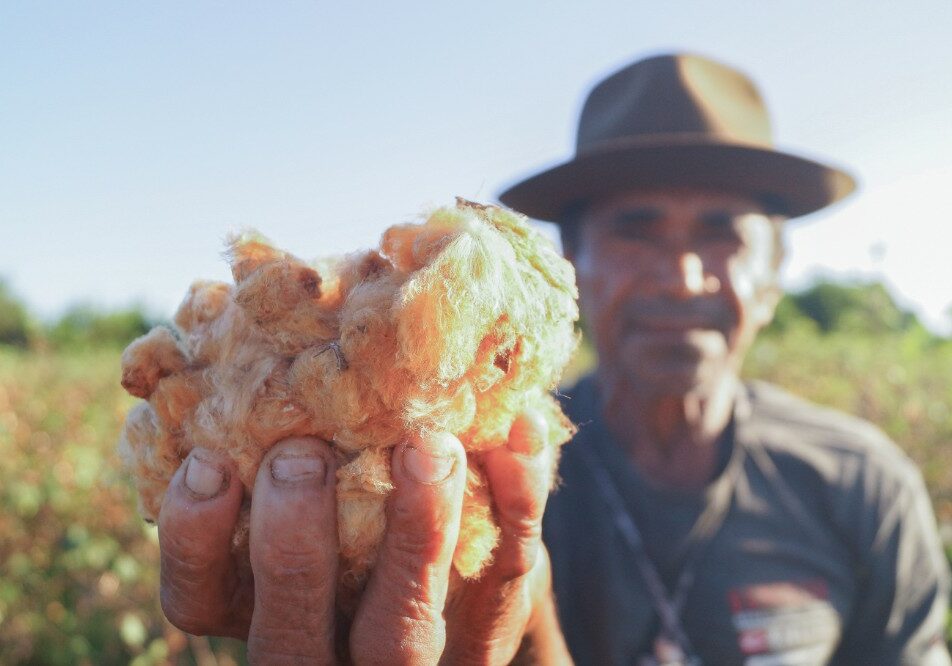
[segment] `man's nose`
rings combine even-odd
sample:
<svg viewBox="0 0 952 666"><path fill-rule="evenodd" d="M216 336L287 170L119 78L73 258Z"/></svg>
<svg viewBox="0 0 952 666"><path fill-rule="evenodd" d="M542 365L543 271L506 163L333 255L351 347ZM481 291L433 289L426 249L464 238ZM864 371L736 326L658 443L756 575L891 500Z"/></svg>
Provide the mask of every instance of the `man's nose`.
<svg viewBox="0 0 952 666"><path fill-rule="evenodd" d="M668 295L680 298L691 298L705 293L706 285L703 262L697 253L686 251L669 254L663 262L664 266L658 276L659 283L658 287Z"/></svg>

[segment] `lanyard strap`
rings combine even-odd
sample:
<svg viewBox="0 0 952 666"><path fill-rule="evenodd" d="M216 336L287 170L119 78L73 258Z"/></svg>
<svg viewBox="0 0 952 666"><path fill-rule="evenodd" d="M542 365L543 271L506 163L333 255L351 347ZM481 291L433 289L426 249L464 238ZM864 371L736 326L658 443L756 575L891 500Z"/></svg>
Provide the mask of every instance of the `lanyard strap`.
<svg viewBox="0 0 952 666"><path fill-rule="evenodd" d="M736 470L739 466L736 451L729 462L725 477L715 488L710 501L692 528L689 538L694 538L693 546L675 586L674 594L669 598L659 573L647 554L643 538L614 481L590 446L580 446L572 450L579 453L593 477L600 494L610 510L615 525L633 554L640 574L646 586L661 623L663 634L678 645L685 655L692 655L693 651L688 637L681 622L680 615L689 592L694 583L696 566L702 550L720 529L729 510L735 484Z"/></svg>

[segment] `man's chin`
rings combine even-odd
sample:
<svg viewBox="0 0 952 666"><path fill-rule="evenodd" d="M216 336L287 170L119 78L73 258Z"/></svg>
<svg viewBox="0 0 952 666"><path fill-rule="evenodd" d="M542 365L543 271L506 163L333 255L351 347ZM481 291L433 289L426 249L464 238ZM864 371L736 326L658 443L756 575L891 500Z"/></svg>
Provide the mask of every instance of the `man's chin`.
<svg viewBox="0 0 952 666"><path fill-rule="evenodd" d="M695 393L715 384L726 368L721 355L706 353L712 350L696 346L684 346L676 350L670 348L662 350L646 350L640 354L627 354L615 370L625 375L625 383L637 392L648 395L684 395Z"/></svg>

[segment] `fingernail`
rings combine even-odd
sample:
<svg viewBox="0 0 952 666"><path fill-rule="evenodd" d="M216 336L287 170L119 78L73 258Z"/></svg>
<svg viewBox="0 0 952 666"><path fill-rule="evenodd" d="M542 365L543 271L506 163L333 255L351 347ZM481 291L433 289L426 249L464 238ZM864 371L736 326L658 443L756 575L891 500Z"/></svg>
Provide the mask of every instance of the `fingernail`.
<svg viewBox="0 0 952 666"><path fill-rule="evenodd" d="M322 458L316 455L301 453L288 453L275 456L271 462L271 475L277 481L288 483L294 483L308 481L316 481L323 485L326 467Z"/></svg>
<svg viewBox="0 0 952 666"><path fill-rule="evenodd" d="M198 499L208 499L220 493L225 486L226 476L224 469L197 455L193 454L189 459L185 477L185 485Z"/></svg>
<svg viewBox="0 0 952 666"><path fill-rule="evenodd" d="M454 467L455 459L452 455L447 456L433 455L416 447L408 446L404 449L403 462L404 468L411 477L418 482L431 485L443 482L451 475Z"/></svg>
<svg viewBox="0 0 952 666"><path fill-rule="evenodd" d="M538 453L547 445L548 435L548 424L544 417L536 410L527 410L517 418L512 427L508 443L510 450L516 453L533 456Z"/></svg>

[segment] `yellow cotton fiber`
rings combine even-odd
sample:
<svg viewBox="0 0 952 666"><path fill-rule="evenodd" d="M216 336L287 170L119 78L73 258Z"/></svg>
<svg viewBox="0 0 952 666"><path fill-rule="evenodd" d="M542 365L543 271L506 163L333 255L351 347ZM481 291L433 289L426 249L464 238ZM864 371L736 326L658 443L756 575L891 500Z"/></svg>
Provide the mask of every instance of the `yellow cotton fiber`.
<svg viewBox="0 0 952 666"><path fill-rule="evenodd" d="M225 452L235 460L248 497L262 456L279 440L293 436L315 436L331 443L337 454L338 528L344 583L358 590L372 566L386 525L385 501L392 488L389 459L394 446L424 432L451 431L466 448L469 466L461 529L453 564L463 578L477 577L490 561L498 536L488 489L480 467L479 453L505 443L513 421L527 407L540 411L549 423L550 446L559 447L573 431L551 394L576 345L577 296L572 266L521 216L508 210L458 200L455 206L436 209L423 223L398 225L384 232L379 249L309 264L249 234L231 239L228 254L235 283L195 282L175 316L176 331L160 327L132 343L123 354L123 387L146 401L130 411L119 446L136 481L144 516L155 521L169 479L195 445ZM236 548L247 550L247 528L236 530ZM240 524L247 526L247 501Z"/></svg>

